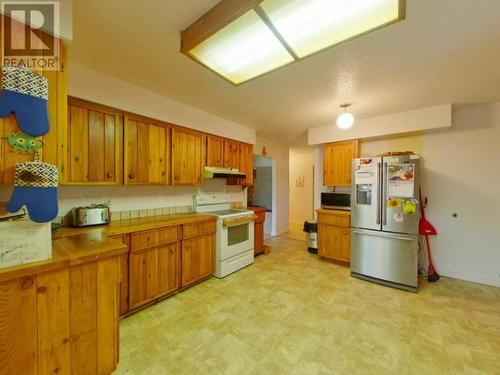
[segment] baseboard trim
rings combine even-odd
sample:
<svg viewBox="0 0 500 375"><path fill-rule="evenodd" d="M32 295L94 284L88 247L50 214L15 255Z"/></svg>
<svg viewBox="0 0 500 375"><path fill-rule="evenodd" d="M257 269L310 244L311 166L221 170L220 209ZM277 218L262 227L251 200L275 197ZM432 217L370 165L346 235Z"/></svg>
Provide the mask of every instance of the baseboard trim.
<svg viewBox="0 0 500 375"><path fill-rule="evenodd" d="M498 280L478 277L473 275L465 274L443 270L439 270L438 274L444 277L446 277L456 279L473 282L485 285L495 286L496 287L500 287L500 277Z"/></svg>

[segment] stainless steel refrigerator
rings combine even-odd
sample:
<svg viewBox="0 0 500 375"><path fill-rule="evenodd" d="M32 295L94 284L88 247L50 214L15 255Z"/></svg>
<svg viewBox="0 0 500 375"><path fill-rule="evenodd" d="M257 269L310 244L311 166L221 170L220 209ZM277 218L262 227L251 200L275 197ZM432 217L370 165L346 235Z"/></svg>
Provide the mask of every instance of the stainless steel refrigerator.
<svg viewBox="0 0 500 375"><path fill-rule="evenodd" d="M353 160L352 176L351 217L351 275L355 277L385 285L417 292L417 270L418 248L419 213L418 191L419 187L419 167L420 157L416 155L404 155L406 156L362 158Z"/></svg>

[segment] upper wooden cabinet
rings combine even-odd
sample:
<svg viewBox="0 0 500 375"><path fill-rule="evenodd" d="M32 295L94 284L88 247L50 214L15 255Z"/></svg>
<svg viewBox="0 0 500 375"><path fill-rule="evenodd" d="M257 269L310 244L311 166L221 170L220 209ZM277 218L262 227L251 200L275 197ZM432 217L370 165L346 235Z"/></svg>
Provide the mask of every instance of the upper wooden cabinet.
<svg viewBox="0 0 500 375"><path fill-rule="evenodd" d="M117 110L78 99L70 97L68 101L67 152L65 178L65 184L100 184L105 185L122 183L122 139L123 125L122 114Z"/></svg>
<svg viewBox="0 0 500 375"><path fill-rule="evenodd" d="M202 176L204 163L203 156L202 133L184 128L176 127L172 127L172 185L198 185L202 183Z"/></svg>
<svg viewBox="0 0 500 375"><path fill-rule="evenodd" d="M240 171L245 173L247 177L243 180L241 180L241 184L249 186L253 184L253 145L244 143L240 143Z"/></svg>
<svg viewBox="0 0 500 375"><path fill-rule="evenodd" d="M125 114L124 137L125 148L124 157L124 166L125 170L124 177L125 184L170 184L170 125L153 120L129 114Z"/></svg>
<svg viewBox="0 0 500 375"><path fill-rule="evenodd" d="M323 186L350 186L351 184L352 159L359 157L358 156L358 140L347 141L324 144L324 159L323 182Z"/></svg>
<svg viewBox="0 0 500 375"><path fill-rule="evenodd" d="M233 168L240 169L240 146L239 148L240 142L226 139L224 141L224 161L223 166L226 168Z"/></svg>
<svg viewBox="0 0 500 375"><path fill-rule="evenodd" d="M223 167L224 161L224 140L223 138L211 135L206 135L206 166L213 167Z"/></svg>
<svg viewBox="0 0 500 375"><path fill-rule="evenodd" d="M64 169L63 158L65 147L64 131L66 122L67 110L67 74L66 67L67 55L64 47L61 43L61 71L45 71L37 70L36 72L47 78L48 82L48 114L50 126L49 132L42 137L43 143L41 150L42 161L59 166L61 182ZM32 161L34 158L33 154L24 153L20 153L11 148L7 141L6 137L20 131L15 114L11 114L4 118L0 118L0 184L12 184L14 181L15 164L24 161ZM0 69L0 81L2 78L2 74Z"/></svg>

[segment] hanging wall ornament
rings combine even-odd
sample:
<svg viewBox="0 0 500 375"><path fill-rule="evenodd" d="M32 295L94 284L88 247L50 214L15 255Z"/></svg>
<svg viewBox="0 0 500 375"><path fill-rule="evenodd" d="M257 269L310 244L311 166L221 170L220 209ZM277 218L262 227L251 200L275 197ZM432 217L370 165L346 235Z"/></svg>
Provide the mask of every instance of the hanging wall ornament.
<svg viewBox="0 0 500 375"><path fill-rule="evenodd" d="M18 152L25 153L29 153L38 151L42 146L43 143L41 139L36 137L32 137L24 134L14 132L13 134L5 137L7 140L11 148Z"/></svg>
<svg viewBox="0 0 500 375"><path fill-rule="evenodd" d="M7 67L2 67L2 91L0 95L0 117L6 117L11 113L15 113L19 126L23 132L35 137L45 135L49 130L48 107L47 103L48 97L48 82L46 78L25 68Z"/></svg>
<svg viewBox="0 0 500 375"><path fill-rule="evenodd" d="M27 162L17 163L15 167L15 173L14 190L7 206L7 212L16 212L25 206L32 221L39 223L49 222L56 218L58 213L57 187L58 185L58 170L56 166L38 161L38 154L34 162Z"/></svg>

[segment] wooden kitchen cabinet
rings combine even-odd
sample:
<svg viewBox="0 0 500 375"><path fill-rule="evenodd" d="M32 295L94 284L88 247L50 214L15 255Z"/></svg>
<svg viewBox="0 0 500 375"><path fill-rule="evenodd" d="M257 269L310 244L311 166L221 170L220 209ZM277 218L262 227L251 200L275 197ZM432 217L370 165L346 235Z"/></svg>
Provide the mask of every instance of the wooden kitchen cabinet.
<svg viewBox="0 0 500 375"><path fill-rule="evenodd" d="M264 234L265 212L266 212L265 208L259 207L248 207L248 209L253 210L256 217L254 221L254 254L257 255L261 254L265 252L264 239Z"/></svg>
<svg viewBox="0 0 500 375"><path fill-rule="evenodd" d="M200 185L202 181L203 168L205 163L203 156L202 133L184 128L176 127L172 127L172 185Z"/></svg>
<svg viewBox="0 0 500 375"><path fill-rule="evenodd" d="M350 212L346 211L329 210L320 209L322 210L318 210L318 255L323 258L346 263L350 263Z"/></svg>
<svg viewBox="0 0 500 375"><path fill-rule="evenodd" d="M240 169L240 142L227 139L224 139L224 161L223 166L226 168L231 168Z"/></svg>
<svg viewBox="0 0 500 375"><path fill-rule="evenodd" d="M68 101L68 112L67 145L68 149L64 183L69 184L75 184L114 185L122 183L122 150L123 118L121 113L115 109L92 103L79 99L70 97Z"/></svg>
<svg viewBox="0 0 500 375"><path fill-rule="evenodd" d="M206 135L206 161L205 165L209 167L224 167L224 140L223 138L211 135Z"/></svg>
<svg viewBox="0 0 500 375"><path fill-rule="evenodd" d="M131 310L147 303L155 299L158 294L158 251L156 247L151 249L141 250L131 252L129 261L130 265L130 269L129 273L130 277L129 288L129 307Z"/></svg>
<svg viewBox="0 0 500 375"><path fill-rule="evenodd" d="M61 182L64 171L65 140L64 131L66 122L67 110L67 72L66 68L67 58L66 50L61 43L61 71L45 71L37 70L36 72L47 78L48 82L48 90L49 98L47 102L48 114L50 127L48 133L42 137L43 143L40 153L43 161L52 164L57 165L59 169ZM15 132L21 133L15 114L11 114L8 116L0 119L0 184L10 184L14 183L15 164L21 162L28 161L32 161L34 157L32 153L20 153L12 149L5 137L11 135ZM0 81L2 78L2 74L0 69Z"/></svg>
<svg viewBox="0 0 500 375"><path fill-rule="evenodd" d="M352 141L347 141L324 144L324 159L323 182L323 186L351 186L352 159L357 158L359 151L358 140L350 140Z"/></svg>
<svg viewBox="0 0 500 375"><path fill-rule="evenodd" d="M126 114L124 123L124 138L125 150L124 155L125 179L124 177L125 184L170 184L170 125L136 115Z"/></svg>
<svg viewBox="0 0 500 375"><path fill-rule="evenodd" d="M180 242L176 242L158 248L158 296L160 297L171 293L180 288L180 274L179 270L181 258Z"/></svg>
<svg viewBox="0 0 500 375"><path fill-rule="evenodd" d="M129 281L129 309L132 310L173 292L180 288L180 258L181 254L179 237L180 227L175 226L140 232L132 233L130 238Z"/></svg>
<svg viewBox="0 0 500 375"><path fill-rule="evenodd" d="M240 180L240 184L247 186L252 186L254 181L253 180L253 145L244 143L240 143L240 168L239 166L240 171L246 174L246 179Z"/></svg>
<svg viewBox="0 0 500 375"><path fill-rule="evenodd" d="M0 341L2 349L0 353L0 374L111 374L116 368L118 361L119 330L118 321L119 303L118 299L119 265L118 257L114 256L90 262L33 274L0 282Z"/></svg>
<svg viewBox="0 0 500 375"><path fill-rule="evenodd" d="M185 240L182 241L182 265L181 274L182 276L181 287L185 287L211 275L215 272L215 233Z"/></svg>

